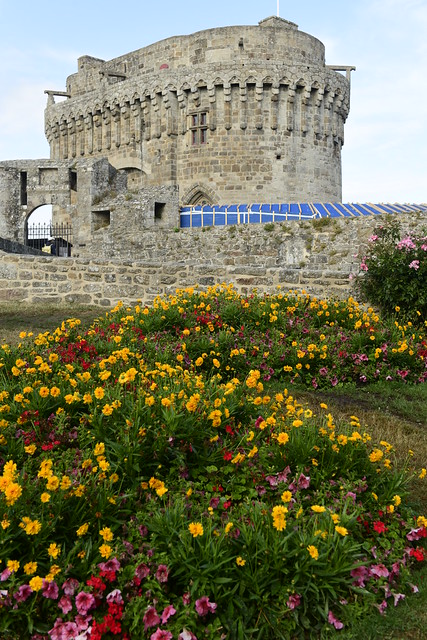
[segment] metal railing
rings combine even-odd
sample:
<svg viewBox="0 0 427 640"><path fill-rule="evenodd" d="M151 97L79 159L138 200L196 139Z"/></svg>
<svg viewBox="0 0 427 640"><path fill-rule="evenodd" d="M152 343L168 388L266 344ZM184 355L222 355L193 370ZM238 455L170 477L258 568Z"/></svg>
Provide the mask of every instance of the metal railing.
<svg viewBox="0 0 427 640"><path fill-rule="evenodd" d="M67 223L51 224L53 223L38 223L27 225L25 236L25 245L33 247L49 254L61 257L67 257L71 255L73 241L72 226Z"/></svg>

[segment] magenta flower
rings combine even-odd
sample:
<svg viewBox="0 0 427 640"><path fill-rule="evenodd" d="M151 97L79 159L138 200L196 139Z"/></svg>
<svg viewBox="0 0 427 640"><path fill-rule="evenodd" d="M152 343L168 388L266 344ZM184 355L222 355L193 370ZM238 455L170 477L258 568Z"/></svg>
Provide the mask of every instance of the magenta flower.
<svg viewBox="0 0 427 640"><path fill-rule="evenodd" d="M146 564L142 563L136 567L135 572L135 576L139 579L141 580L147 577L150 573L150 569Z"/></svg>
<svg viewBox="0 0 427 640"><path fill-rule="evenodd" d="M70 578L63 583L62 588L65 594L66 595L71 596L75 593L79 586L79 582L75 579L74 578Z"/></svg>
<svg viewBox="0 0 427 640"><path fill-rule="evenodd" d="M409 264L409 268L416 270L418 270L420 266L419 260L414 260Z"/></svg>
<svg viewBox="0 0 427 640"><path fill-rule="evenodd" d="M76 595L75 603L78 613L82 615L86 615L89 610L95 605L95 599L93 595L89 593L83 591Z"/></svg>
<svg viewBox="0 0 427 640"><path fill-rule="evenodd" d="M191 601L191 597L189 592L187 592L183 594L182 599L184 607L189 605Z"/></svg>
<svg viewBox="0 0 427 640"><path fill-rule="evenodd" d="M328 616L328 622L334 626L336 630L342 629L344 626L342 622L334 615L332 611L329 611Z"/></svg>
<svg viewBox="0 0 427 640"><path fill-rule="evenodd" d="M405 597L405 595L401 593L395 593L393 594L394 600L394 606L398 606L397 605L399 601L404 599Z"/></svg>
<svg viewBox="0 0 427 640"><path fill-rule="evenodd" d="M68 596L62 596L58 603L58 606L62 611L65 614L69 613L72 609L72 602L70 597Z"/></svg>
<svg viewBox="0 0 427 640"><path fill-rule="evenodd" d="M406 538L410 541L414 541L418 540L423 537L426 537L426 528L424 527L420 527L415 529L414 528L410 530L410 531L406 536Z"/></svg>
<svg viewBox="0 0 427 640"><path fill-rule="evenodd" d="M389 572L385 565L383 564L380 564L376 565L372 565L370 569L371 570L371 574L376 576L379 577L387 577L389 576Z"/></svg>
<svg viewBox="0 0 427 640"><path fill-rule="evenodd" d="M174 615L176 613L176 609L171 605L167 605L163 611L161 615L161 620L162 624L166 624L166 623L170 617Z"/></svg>
<svg viewBox="0 0 427 640"><path fill-rule="evenodd" d="M217 603L210 603L208 596L204 596L197 600L196 599L195 607L197 612L200 616L204 616L210 613L214 613L217 607Z"/></svg>
<svg viewBox="0 0 427 640"><path fill-rule="evenodd" d="M32 588L28 585L21 585L18 589L13 595L14 599L18 602L24 602L29 598L32 593Z"/></svg>
<svg viewBox="0 0 427 640"><path fill-rule="evenodd" d="M310 484L310 477L306 476L302 473L301 473L298 479L297 483L298 489L305 489L309 488Z"/></svg>
<svg viewBox="0 0 427 640"><path fill-rule="evenodd" d="M10 577L11 573L11 571L7 568L3 570L3 571L0 575L0 580L1 582L5 581Z"/></svg>
<svg viewBox="0 0 427 640"><path fill-rule="evenodd" d="M106 562L102 562L98 564L98 567L101 571L116 572L120 569L120 562L115 557L110 559Z"/></svg>
<svg viewBox="0 0 427 640"><path fill-rule="evenodd" d="M293 594L289 596L287 603L288 608L292 610L293 610L300 605L301 601L301 596L298 594Z"/></svg>
<svg viewBox="0 0 427 640"><path fill-rule="evenodd" d="M144 626L144 630L147 631L148 628L159 625L161 622L161 620L155 608L156 607L150 606L146 611L143 617Z"/></svg>
<svg viewBox="0 0 427 640"><path fill-rule="evenodd" d="M168 581L168 577L169 571L166 565L160 564L162 565L159 565L155 574L155 576L159 583L165 583Z"/></svg>
<svg viewBox="0 0 427 640"><path fill-rule="evenodd" d="M179 634L178 639L179 640L197 640L197 637L190 631L184 628L182 632Z"/></svg>
<svg viewBox="0 0 427 640"><path fill-rule="evenodd" d="M378 609L381 615L383 615L386 608L387 608L387 603L385 599L380 605L375 605Z"/></svg>
<svg viewBox="0 0 427 640"><path fill-rule="evenodd" d="M42 590L42 594L45 598L57 600L59 594L59 590L57 584L53 581L51 581L43 580Z"/></svg>
<svg viewBox="0 0 427 640"><path fill-rule="evenodd" d="M109 593L106 597L107 602L109 603L122 604L123 602L123 598L120 590L118 589L114 589L113 591Z"/></svg>
<svg viewBox="0 0 427 640"><path fill-rule="evenodd" d="M51 640L74 640L78 633L77 625L73 622L64 622L58 617L55 622L54 627L48 632Z"/></svg>
<svg viewBox="0 0 427 640"><path fill-rule="evenodd" d="M150 637L150 640L172 640L173 636L171 632L166 630L162 630L158 628Z"/></svg>

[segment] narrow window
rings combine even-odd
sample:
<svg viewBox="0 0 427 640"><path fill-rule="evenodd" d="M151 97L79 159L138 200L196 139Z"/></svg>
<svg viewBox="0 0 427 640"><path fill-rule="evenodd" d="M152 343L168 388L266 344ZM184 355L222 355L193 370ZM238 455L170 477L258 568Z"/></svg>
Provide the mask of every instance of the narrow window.
<svg viewBox="0 0 427 640"><path fill-rule="evenodd" d="M199 112L201 113L192 114L190 117L191 144L194 145L207 144L207 133L208 129L207 124L207 112Z"/></svg>
<svg viewBox="0 0 427 640"><path fill-rule="evenodd" d="M71 190L76 191L77 191L77 172L72 170L70 170L69 173L69 186Z"/></svg>
<svg viewBox="0 0 427 640"><path fill-rule="evenodd" d="M27 172L21 170L20 175L20 201L21 205L27 205Z"/></svg>

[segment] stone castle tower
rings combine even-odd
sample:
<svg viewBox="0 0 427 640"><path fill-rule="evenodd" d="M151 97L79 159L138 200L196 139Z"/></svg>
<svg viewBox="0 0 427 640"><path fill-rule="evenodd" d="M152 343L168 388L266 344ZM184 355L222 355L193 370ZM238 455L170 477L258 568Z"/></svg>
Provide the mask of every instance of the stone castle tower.
<svg viewBox="0 0 427 640"><path fill-rule="evenodd" d="M353 67L326 67L324 45L314 37L298 30L297 25L278 17L270 17L253 26L236 26L206 30L186 36L172 37L109 61L84 56L78 59L78 72L68 77L66 92L48 91L48 103L45 114L45 128L53 162L106 158L113 168L127 174L127 189L136 190L163 186L179 188L179 205L248 202L341 201L341 149L344 137L344 126L349 110L350 72ZM66 99L55 103L57 95Z"/></svg>

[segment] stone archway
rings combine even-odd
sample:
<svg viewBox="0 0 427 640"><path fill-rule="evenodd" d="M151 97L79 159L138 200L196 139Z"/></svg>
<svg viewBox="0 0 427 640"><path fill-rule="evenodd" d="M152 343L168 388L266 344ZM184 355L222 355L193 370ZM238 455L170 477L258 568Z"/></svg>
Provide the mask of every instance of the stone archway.
<svg viewBox="0 0 427 640"><path fill-rule="evenodd" d="M208 205L219 204L218 198L213 190L206 186L201 184L196 184L189 190L185 193L182 199L182 205L187 206Z"/></svg>

